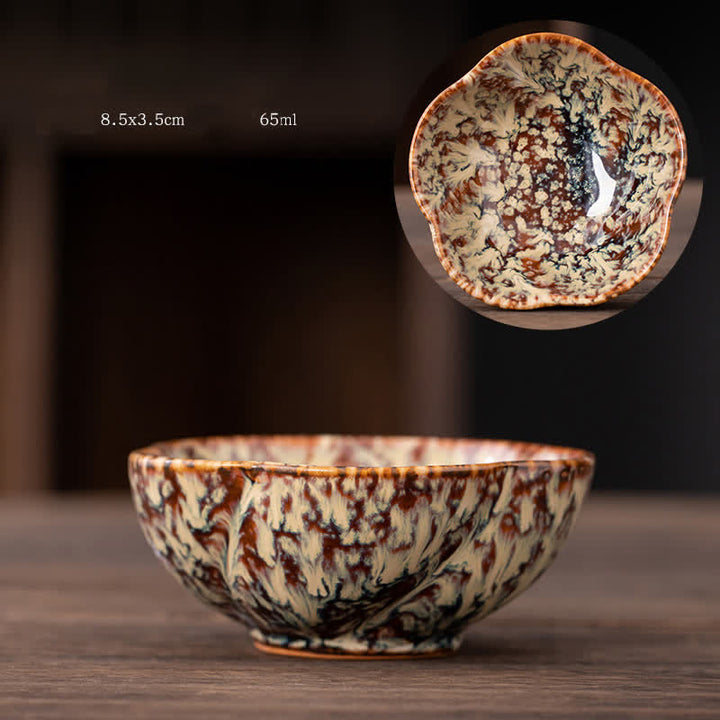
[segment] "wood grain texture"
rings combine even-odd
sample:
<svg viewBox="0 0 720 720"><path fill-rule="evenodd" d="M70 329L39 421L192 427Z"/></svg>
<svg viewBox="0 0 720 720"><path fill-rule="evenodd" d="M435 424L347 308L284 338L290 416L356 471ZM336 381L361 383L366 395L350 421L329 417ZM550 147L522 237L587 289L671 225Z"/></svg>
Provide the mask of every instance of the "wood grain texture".
<svg viewBox="0 0 720 720"><path fill-rule="evenodd" d="M459 653L449 658L363 663L271 656L258 653L241 627L201 605L160 567L142 538L128 498L7 501L0 509L0 718L161 718L210 717L315 718L319 717L448 718L718 718L720 709L720 499L603 496L596 493L584 507L577 526L555 564L537 584L498 613L472 627Z"/></svg>

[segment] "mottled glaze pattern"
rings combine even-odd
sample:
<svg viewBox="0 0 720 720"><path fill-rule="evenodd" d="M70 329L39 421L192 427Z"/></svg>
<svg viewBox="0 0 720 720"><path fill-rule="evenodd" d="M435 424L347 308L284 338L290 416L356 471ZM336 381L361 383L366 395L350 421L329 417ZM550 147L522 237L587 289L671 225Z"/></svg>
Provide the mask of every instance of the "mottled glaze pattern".
<svg viewBox="0 0 720 720"><path fill-rule="evenodd" d="M677 113L659 89L578 39L552 32L521 36L499 46L431 103L417 125L410 151L410 180L417 203L430 223L436 252L450 278L473 297L505 309L528 309L556 305L591 305L604 302L630 289L648 274L665 248L673 206L685 177L687 156L685 136Z"/></svg>
<svg viewBox="0 0 720 720"><path fill-rule="evenodd" d="M530 585L549 565L570 529L591 482L594 458L584 451L500 441L334 436L276 436L198 439L159 444L130 454L129 473L135 504L146 539L167 568L203 600L248 626L255 641L265 646L315 652L370 655L419 654L456 649L464 626L496 609Z"/></svg>

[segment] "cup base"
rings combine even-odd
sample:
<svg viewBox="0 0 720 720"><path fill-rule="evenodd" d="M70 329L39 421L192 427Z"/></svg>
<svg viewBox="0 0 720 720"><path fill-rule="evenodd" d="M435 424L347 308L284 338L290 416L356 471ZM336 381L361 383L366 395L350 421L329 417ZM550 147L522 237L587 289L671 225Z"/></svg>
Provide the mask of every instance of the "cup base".
<svg viewBox="0 0 720 720"><path fill-rule="evenodd" d="M359 660L412 660L442 657L452 655L457 651L451 648L415 653L395 653L377 652L351 653L326 649L310 650L296 649L271 645L257 641L253 641L254 646L259 650L268 654L295 657L316 659Z"/></svg>
<svg viewBox="0 0 720 720"><path fill-rule="evenodd" d="M385 643L381 646L364 646L356 642L352 644L352 649L337 641L290 641L279 637L266 638L256 631L252 633L252 641L258 650L270 654L293 657L320 659L367 660L419 659L443 657L454 654L460 645L459 637L425 641L417 645L404 641Z"/></svg>

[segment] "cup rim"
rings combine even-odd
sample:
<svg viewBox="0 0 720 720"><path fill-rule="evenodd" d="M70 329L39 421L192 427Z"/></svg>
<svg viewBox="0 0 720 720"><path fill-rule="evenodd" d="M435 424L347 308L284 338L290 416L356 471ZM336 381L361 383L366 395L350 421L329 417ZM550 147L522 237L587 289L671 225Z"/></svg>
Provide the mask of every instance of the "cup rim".
<svg viewBox="0 0 720 720"><path fill-rule="evenodd" d="M249 434L192 436L156 442L130 452L127 462L131 468L138 465L173 471L188 469L213 472L236 469L254 474L263 472L300 477L362 477L395 478L422 474L429 477L468 477L495 470L523 467L538 469L542 466L552 470L570 469L594 471L596 456L592 451L566 446L500 438L451 437L430 435L328 433L308 434L272 433L268 434ZM289 463L261 460L223 460L178 457L166 451L176 446L208 443L222 441L281 441L293 444L315 442L321 439L335 438L358 442L379 439L390 441L424 440L449 445L492 443L523 447L536 452L546 449L550 456L476 463L440 463L420 465L377 465L367 466Z"/></svg>

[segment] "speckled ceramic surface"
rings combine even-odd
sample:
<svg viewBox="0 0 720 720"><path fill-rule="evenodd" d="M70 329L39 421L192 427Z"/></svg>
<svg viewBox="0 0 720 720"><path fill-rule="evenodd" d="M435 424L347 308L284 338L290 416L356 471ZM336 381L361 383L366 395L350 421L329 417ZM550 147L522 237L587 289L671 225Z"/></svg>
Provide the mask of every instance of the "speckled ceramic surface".
<svg viewBox="0 0 720 720"><path fill-rule="evenodd" d="M257 645L269 651L365 657L393 657L443 653L457 649L463 629L470 621L485 616L528 587L548 566L569 532L591 482L595 458L585 451L523 443L402 437L278 436L198 439L161 443L129 455L129 477L144 536L165 566L204 601L248 626Z"/></svg>
<svg viewBox="0 0 720 720"><path fill-rule="evenodd" d="M557 305L594 305L618 296L645 278L665 248L673 205L684 180L687 161L686 140L678 114L661 91L645 79L613 62L593 47L573 37L552 33L537 33L514 38L491 51L472 70L438 96L425 111L417 125L410 151L410 178L415 199L431 226L435 249L447 274L471 296L505 309L528 309Z"/></svg>

